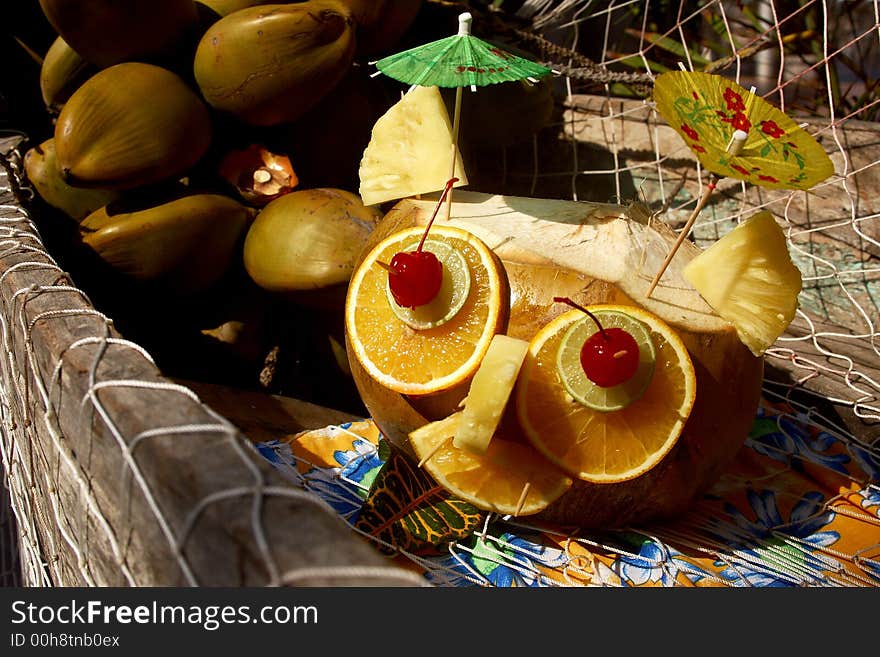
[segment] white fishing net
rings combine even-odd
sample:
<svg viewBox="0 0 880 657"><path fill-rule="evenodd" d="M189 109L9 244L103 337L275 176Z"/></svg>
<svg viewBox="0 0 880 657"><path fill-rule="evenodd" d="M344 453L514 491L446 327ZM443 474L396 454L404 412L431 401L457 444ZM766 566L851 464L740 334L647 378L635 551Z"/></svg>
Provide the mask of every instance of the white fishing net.
<svg viewBox="0 0 880 657"><path fill-rule="evenodd" d="M880 418L877 327L880 286L880 223L873 191L880 180L874 138L880 106L875 87L880 64L877 2L616 2L525 2L518 11L561 45L577 50L582 43L600 44L595 61L575 57L557 67L566 70L567 109L561 129L568 138L550 146L540 143L523 168L505 172L508 183L544 196L548 190L583 200L643 202L663 220L680 227L703 191L708 178L683 140L669 140L669 128L647 99L626 99L613 92L652 80L658 72L680 62L685 68L719 73L749 88L793 117L824 146L835 166L835 174L808 192L767 189L733 180L718 185L720 193L698 217L692 236L704 248L758 209L770 210L786 230L793 257L805 280L798 315L791 328L767 354L768 364L785 368L794 378L793 384L817 391L867 423L864 431L877 433L872 424ZM666 30L654 33L659 14L668 16Z"/></svg>

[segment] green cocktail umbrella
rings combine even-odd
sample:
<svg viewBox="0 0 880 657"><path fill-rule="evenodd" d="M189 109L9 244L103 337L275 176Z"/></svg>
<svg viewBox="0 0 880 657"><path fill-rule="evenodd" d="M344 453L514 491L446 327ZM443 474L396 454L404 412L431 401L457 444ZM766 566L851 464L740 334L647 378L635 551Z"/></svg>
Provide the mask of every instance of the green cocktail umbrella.
<svg viewBox="0 0 880 657"><path fill-rule="evenodd" d="M472 18L470 12L459 15L459 30L457 34L386 57L376 62L377 68L383 73L399 81L414 85L456 88L484 86L496 83L529 79L535 80L551 72L549 68L515 55L499 47L482 40L470 34Z"/></svg>
<svg viewBox="0 0 880 657"><path fill-rule="evenodd" d="M533 82L551 72L549 68L513 54L499 47L471 35L472 15L466 12L459 15L459 29L457 34L388 56L374 63L380 72L396 80L412 85L456 88L453 122L453 138L452 169L453 173L458 140L462 91L464 87L476 88L502 82L528 80Z"/></svg>

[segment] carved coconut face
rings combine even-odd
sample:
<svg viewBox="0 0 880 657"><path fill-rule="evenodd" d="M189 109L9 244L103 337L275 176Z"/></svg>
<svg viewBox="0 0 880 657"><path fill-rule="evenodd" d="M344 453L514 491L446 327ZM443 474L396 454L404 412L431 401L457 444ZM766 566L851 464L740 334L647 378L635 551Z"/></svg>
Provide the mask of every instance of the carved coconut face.
<svg viewBox="0 0 880 657"><path fill-rule="evenodd" d="M552 521L589 527L610 527L683 512L717 477L745 440L759 402L764 362L753 356L737 337L732 327L709 311L698 310L698 295L686 285L676 290L663 290L648 308L673 325L692 358L697 382L696 400L678 442L662 461L643 475L619 484L599 484L577 481L568 492L541 514ZM590 227L578 228L577 217L583 220L589 204L561 201L506 198L457 191L460 208L455 222L495 245L509 280L511 304L506 334L528 340L568 307L553 301L553 297L567 296L584 305L602 303L642 305L633 282L626 279L615 262L626 255L630 245L624 241L633 229L643 230L646 225L628 217L625 207L602 206L601 240L583 241ZM350 360L351 371L366 407L385 435L400 448L408 451L408 434L417 428L450 415L468 392L468 382L437 394L424 397L410 397L393 392L370 378L354 358ZM372 235L365 251L395 231L428 221L432 204L411 199L402 201L388 213ZM583 270L607 260L606 279ZM689 249L677 256L676 267L684 266L696 254ZM550 253L563 254L569 264L561 266L550 259ZM545 234L554 236L543 243Z"/></svg>

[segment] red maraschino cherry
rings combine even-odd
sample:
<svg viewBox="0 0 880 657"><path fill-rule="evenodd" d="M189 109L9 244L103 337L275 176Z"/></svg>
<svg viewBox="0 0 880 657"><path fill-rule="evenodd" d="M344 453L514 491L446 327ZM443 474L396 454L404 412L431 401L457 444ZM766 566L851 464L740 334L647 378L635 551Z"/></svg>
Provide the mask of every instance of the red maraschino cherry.
<svg viewBox="0 0 880 657"><path fill-rule="evenodd" d="M447 194L458 178L451 178L446 184L433 214L415 251L399 252L393 256L387 268L389 273L389 286L392 296L397 304L403 307L414 308L431 302L438 294L442 284L443 266L434 253L422 250L426 238L433 222Z"/></svg>
<svg viewBox="0 0 880 657"><path fill-rule="evenodd" d="M634 338L625 330L617 327L603 328L596 316L588 310L566 297L554 297L554 301L564 303L585 313L594 321L599 330L584 342L580 354L581 365L587 378L600 387L612 387L625 382L632 378L638 369L639 361L639 347Z"/></svg>

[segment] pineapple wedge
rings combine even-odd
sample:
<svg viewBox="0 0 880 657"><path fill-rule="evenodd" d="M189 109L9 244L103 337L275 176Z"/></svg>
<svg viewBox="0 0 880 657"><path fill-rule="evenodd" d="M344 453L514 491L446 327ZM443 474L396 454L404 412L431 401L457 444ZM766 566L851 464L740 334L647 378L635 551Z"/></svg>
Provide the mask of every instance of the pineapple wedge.
<svg viewBox="0 0 880 657"><path fill-rule="evenodd" d="M359 193L365 205L372 205L416 195L442 190L451 176L459 179L455 186L467 185L467 180L459 151L455 147L455 168L452 176L453 138L450 121L438 87L414 86L376 122L359 166L360 187Z"/></svg>
<svg viewBox="0 0 880 657"><path fill-rule="evenodd" d="M529 342L501 334L496 334L471 382L459 423L454 434L453 445L477 455L485 454L501 419L529 347Z"/></svg>
<svg viewBox="0 0 880 657"><path fill-rule="evenodd" d="M762 211L736 227L692 260L681 272L719 315L733 324L741 341L757 356L761 356L776 340L793 320L802 284L801 272L792 261L782 229L769 211Z"/></svg>

